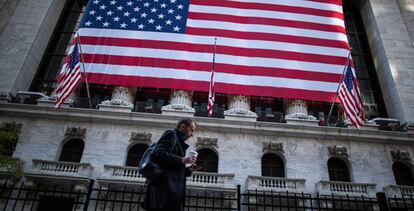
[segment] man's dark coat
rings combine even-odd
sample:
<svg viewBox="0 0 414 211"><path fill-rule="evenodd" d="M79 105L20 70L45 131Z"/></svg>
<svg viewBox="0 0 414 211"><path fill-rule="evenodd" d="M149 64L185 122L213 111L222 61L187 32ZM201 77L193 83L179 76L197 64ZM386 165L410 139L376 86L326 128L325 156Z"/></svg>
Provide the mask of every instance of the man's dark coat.
<svg viewBox="0 0 414 211"><path fill-rule="evenodd" d="M176 129L166 131L161 137L155 150L151 157L153 161L163 166L165 170L155 182L148 183L146 191L147 191L143 206L147 210L160 209L174 211L183 211L185 192L185 184L186 180L185 177L191 174L189 168L186 168L182 161L182 157L184 157L186 151L189 146L185 143L186 138L184 133Z"/></svg>

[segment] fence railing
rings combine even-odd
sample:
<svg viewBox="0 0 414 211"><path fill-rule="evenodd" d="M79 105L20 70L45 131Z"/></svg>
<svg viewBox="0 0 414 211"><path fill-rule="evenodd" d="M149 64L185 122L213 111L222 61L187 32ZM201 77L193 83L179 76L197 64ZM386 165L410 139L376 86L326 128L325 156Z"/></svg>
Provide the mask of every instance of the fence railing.
<svg viewBox="0 0 414 211"><path fill-rule="evenodd" d="M141 206L145 198L145 185L127 184L121 186L117 185L101 186L94 184L92 179L89 184L89 188L87 192L79 192L67 187L65 188L58 188L58 186L54 186L47 188L40 185L36 186L28 186L24 182L14 186L7 184L0 186L0 210L6 211L31 210L48 211L46 210L69 211L75 210L78 211L94 211L98 210L113 211L139 211L144 210ZM223 191L197 190L187 189L184 206L186 211L189 210L239 210L237 194L240 190L231 193Z"/></svg>
<svg viewBox="0 0 414 211"><path fill-rule="evenodd" d="M50 187L32 186L28 186L24 183L19 184L14 186L6 183L0 187L0 210L6 211L25 210L61 210L59 211L68 210L82 210L84 206L87 193L79 191L75 191L72 189L67 189L59 188L56 186Z"/></svg>
<svg viewBox="0 0 414 211"><path fill-rule="evenodd" d="M211 189L187 189L184 207L184 211L211 211L218 210L251 211L249 210L262 211L272 210L301 211L309 210L316 211L379 211L414 210L414 200L413 196L407 197L386 198L384 193L378 193L376 197L354 196L339 196L334 194L326 195L291 192L250 190L242 193L238 184L235 191ZM5 184L0 187L0 210L14 211L17 210L57 210L62 211L71 210L82 211L92 210L119 211L135 211L144 210L141 206L145 196L145 185L134 184L114 185L102 186L90 179L88 191L75 191L75 189L68 186L61 186L41 184L35 185L28 185L21 183L15 185Z"/></svg>
<svg viewBox="0 0 414 211"><path fill-rule="evenodd" d="M248 176L247 181L247 189L250 190L271 191L269 190L287 192L285 191L294 192L301 192L305 191L305 186L306 180L304 179L283 178L275 177L253 176L252 176Z"/></svg>
<svg viewBox="0 0 414 211"><path fill-rule="evenodd" d="M57 161L53 161L33 159L33 164L32 169L29 170L29 173L44 174L64 176L72 176L77 177L90 178L92 174L93 168L89 163L77 163Z"/></svg>
<svg viewBox="0 0 414 211"><path fill-rule="evenodd" d="M262 191L255 190L253 191L247 191L241 195L242 200L241 204L242 210L261 210L265 211L270 210L285 210L287 211L292 210L296 211L298 210L327 211L379 211L379 206L376 198L367 198L363 196L355 197L346 196L348 197L329 195L319 195L319 193L314 196L304 193L294 193L288 192Z"/></svg>
<svg viewBox="0 0 414 211"><path fill-rule="evenodd" d="M413 211L414 209L414 197L413 195L407 196L402 195L400 196L389 196L388 199L388 205L391 211Z"/></svg>
<svg viewBox="0 0 414 211"><path fill-rule="evenodd" d="M316 184L317 193L318 192L323 195L331 195L333 194L347 196L345 195L354 196L360 196L362 195L366 197L375 197L376 193L376 184L366 183L354 183L350 182L328 181L321 181Z"/></svg>

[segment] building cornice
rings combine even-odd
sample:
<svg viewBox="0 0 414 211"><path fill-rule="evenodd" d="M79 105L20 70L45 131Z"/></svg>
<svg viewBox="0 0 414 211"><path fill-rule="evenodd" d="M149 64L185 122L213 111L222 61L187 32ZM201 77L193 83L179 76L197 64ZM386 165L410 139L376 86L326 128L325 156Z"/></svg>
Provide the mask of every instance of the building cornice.
<svg viewBox="0 0 414 211"><path fill-rule="evenodd" d="M300 125L294 125L282 123L266 122L251 122L201 117L193 117L201 129L225 133L229 132L238 133L243 133L259 135L274 135L282 137L313 138L324 140L352 141L356 141L397 144L414 144L414 131L410 130L407 132L381 131L379 130L346 128ZM82 122L115 124L138 125L153 127L174 127L176 123L181 117L164 115L160 114L132 112L121 112L103 111L96 109L68 108L62 108L57 110L52 107L46 107L34 105L5 103L0 103L0 116L5 117L10 117L40 119L45 119Z"/></svg>

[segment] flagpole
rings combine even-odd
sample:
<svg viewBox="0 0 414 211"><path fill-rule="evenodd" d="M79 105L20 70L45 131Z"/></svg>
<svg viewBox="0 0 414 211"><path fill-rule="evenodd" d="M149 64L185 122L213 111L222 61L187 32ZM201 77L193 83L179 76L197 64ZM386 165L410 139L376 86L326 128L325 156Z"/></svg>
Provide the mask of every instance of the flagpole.
<svg viewBox="0 0 414 211"><path fill-rule="evenodd" d="M344 79L344 74L348 66L350 61L351 53L352 48L350 48L349 53L347 57L346 63L343 70L340 81L337 88L335 97L332 103L331 104L330 110L327 118L326 123L329 124L329 119L332 113L334 105L339 94L338 91L339 93L340 86L341 86Z"/></svg>
<svg viewBox="0 0 414 211"><path fill-rule="evenodd" d="M92 109L91 97L90 96L89 86L87 78L86 70L85 69L84 64L83 60L84 62L83 54L81 49L80 36L78 32L76 32L78 38L77 41L79 48L80 55L81 59L81 63L85 78L85 82L87 90L87 94L90 107Z"/></svg>
<svg viewBox="0 0 414 211"><path fill-rule="evenodd" d="M214 103L214 84L214 80L215 62L216 48L216 44L217 38L214 38L214 47L213 58L212 67L211 76L208 100L208 104L207 108L208 116L211 117L212 115L212 113L210 113L210 105L211 107L211 111L212 111ZM211 101L212 103L209 102Z"/></svg>
<svg viewBox="0 0 414 211"><path fill-rule="evenodd" d="M214 48L213 60L212 67L213 72L215 69L215 62L216 48L216 44L217 38L213 38L215 39Z"/></svg>

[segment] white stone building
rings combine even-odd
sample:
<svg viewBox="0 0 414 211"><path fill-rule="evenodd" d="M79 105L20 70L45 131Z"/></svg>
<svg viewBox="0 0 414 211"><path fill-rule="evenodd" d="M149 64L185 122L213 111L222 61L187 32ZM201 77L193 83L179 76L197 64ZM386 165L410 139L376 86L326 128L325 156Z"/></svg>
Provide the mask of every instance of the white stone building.
<svg viewBox="0 0 414 211"><path fill-rule="evenodd" d="M204 168L189 178L187 184L189 189L221 192L235 194L237 185L241 185L241 192L252 190L332 195L376 197L376 193L383 192L388 196L414 196L414 167L412 161L414 153L414 21L414 0L376 0L352 1L344 0L345 19L350 42L363 96L366 103L367 116L371 121L358 131L352 127L318 126L329 112L329 104L288 99L218 95L214 112L215 118L206 118L207 93L139 87L119 87L96 85L91 86L93 110L89 108L84 87L80 87L62 109L53 109L53 91L56 85L54 79L64 57L69 42L78 24L86 0L0 0L0 122L3 126L21 124L19 139L13 157L24 162L24 174L22 180L30 187L57 186L87 192L89 183L94 180L94 188L121 185L142 186L145 181L137 172L136 161L147 145L158 140L164 130L174 127L177 121L184 117L190 117L198 123L197 134L189 141L190 149L198 150L200 163ZM12 180L2 168L3 181Z"/></svg>

